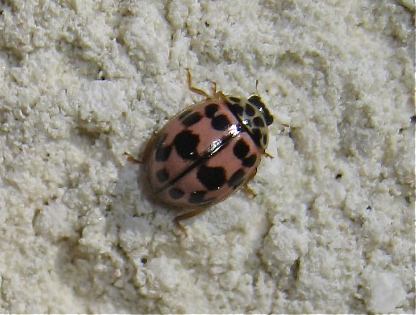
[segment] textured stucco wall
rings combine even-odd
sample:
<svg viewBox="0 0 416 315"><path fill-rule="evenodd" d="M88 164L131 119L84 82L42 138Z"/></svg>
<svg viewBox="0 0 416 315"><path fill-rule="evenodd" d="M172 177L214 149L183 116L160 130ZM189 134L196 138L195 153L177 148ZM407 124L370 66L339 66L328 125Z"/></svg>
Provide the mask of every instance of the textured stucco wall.
<svg viewBox="0 0 416 315"><path fill-rule="evenodd" d="M414 310L414 67L413 1L335 1L254 0L216 1L197 0L93 1L89 0L49 1L5 0L0 6L0 312L193 312L288 313L323 312L410 312ZM173 211L151 201L144 192L144 170L126 160L123 151L139 156L150 136L178 111L202 98L188 91L184 68L190 68L196 85L208 90L212 79L224 93L245 97L255 91L255 79L260 81L258 89L277 121L291 126L289 135L272 124L268 151L275 159L264 158L251 186L257 194L254 200L240 192L200 216L184 222L189 235L185 240L172 224Z"/></svg>

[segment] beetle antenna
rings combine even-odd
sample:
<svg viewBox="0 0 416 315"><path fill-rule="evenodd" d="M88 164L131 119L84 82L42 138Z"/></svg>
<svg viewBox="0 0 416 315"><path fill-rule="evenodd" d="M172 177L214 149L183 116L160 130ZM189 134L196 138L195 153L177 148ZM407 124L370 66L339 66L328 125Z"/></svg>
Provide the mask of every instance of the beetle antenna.
<svg viewBox="0 0 416 315"><path fill-rule="evenodd" d="M255 82L256 91L256 95L260 95L258 88L259 81L257 78Z"/></svg>

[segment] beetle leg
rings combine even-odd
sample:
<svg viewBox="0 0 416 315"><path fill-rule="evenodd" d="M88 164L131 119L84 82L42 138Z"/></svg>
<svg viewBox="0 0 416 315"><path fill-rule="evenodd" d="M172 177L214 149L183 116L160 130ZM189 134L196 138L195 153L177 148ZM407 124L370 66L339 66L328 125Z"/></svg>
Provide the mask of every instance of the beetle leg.
<svg viewBox="0 0 416 315"><path fill-rule="evenodd" d="M269 158L273 158L272 159L275 157L273 156L267 152L265 152L262 154Z"/></svg>
<svg viewBox="0 0 416 315"><path fill-rule="evenodd" d="M244 192L245 193L251 197L256 197L257 195L254 191L248 184L255 176L257 172L257 168L246 182L241 188Z"/></svg>
<svg viewBox="0 0 416 315"><path fill-rule="evenodd" d="M186 68L187 72L187 76L188 86L191 91L195 93L207 97L205 98L210 98L210 97L206 92L201 89L195 88L192 84L192 79L191 74L188 68L187 70ZM216 91L216 86L215 89Z"/></svg>
<svg viewBox="0 0 416 315"><path fill-rule="evenodd" d="M179 230L184 233L186 237L188 236L185 228L181 225L179 221L180 221L191 218L195 216L200 214L206 210L206 208L198 208L191 211L185 213L174 218L174 223Z"/></svg>
<svg viewBox="0 0 416 315"><path fill-rule="evenodd" d="M254 197L258 196L257 195L254 191L250 186L247 185L249 184L245 184L242 188L243 191L248 195L254 198Z"/></svg>
<svg viewBox="0 0 416 315"><path fill-rule="evenodd" d="M130 162L131 162L139 164L144 164L148 161L154 142L156 138L156 135L155 135L151 137L151 138L148 142L145 149L142 157L141 158L137 158L133 157L130 153L126 152L124 152L124 154Z"/></svg>
<svg viewBox="0 0 416 315"><path fill-rule="evenodd" d="M130 162L140 164L145 164L139 159L137 159L129 153L128 152L124 152L123 155L126 156L127 160Z"/></svg>

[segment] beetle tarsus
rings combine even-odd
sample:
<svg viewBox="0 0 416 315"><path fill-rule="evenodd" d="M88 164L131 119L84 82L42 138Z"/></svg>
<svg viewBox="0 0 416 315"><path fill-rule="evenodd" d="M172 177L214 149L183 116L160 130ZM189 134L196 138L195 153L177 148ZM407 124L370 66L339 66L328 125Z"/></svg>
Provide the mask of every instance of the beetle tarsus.
<svg viewBox="0 0 416 315"><path fill-rule="evenodd" d="M195 216L200 214L206 210L206 208L198 208L191 211L185 213L174 218L174 222L178 229L185 234L186 238L187 237L187 233L185 228L181 225L179 221L180 221L191 218Z"/></svg>
<svg viewBox="0 0 416 315"><path fill-rule="evenodd" d="M144 163L143 159L138 159L133 156L129 153L128 152L124 152L123 155L126 156L128 161L134 163L140 164L144 164L145 162Z"/></svg>
<svg viewBox="0 0 416 315"><path fill-rule="evenodd" d="M262 154L269 158L273 159L275 157L273 156L267 152L265 152Z"/></svg>
<svg viewBox="0 0 416 315"><path fill-rule="evenodd" d="M247 184L243 186L242 189L246 194L253 198L257 196L257 195L251 187L250 188Z"/></svg>

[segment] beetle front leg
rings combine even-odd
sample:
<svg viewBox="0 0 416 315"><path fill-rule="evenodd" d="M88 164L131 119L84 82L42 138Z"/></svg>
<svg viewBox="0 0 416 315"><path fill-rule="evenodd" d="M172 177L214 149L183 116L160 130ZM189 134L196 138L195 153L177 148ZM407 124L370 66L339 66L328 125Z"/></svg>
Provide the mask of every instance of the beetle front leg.
<svg viewBox="0 0 416 315"><path fill-rule="evenodd" d="M195 93L206 97L207 99L211 97L206 93L206 92L201 89L194 87L192 83L192 77L189 69L185 69L187 70L187 75L188 87L191 91ZM213 86L214 95L216 92L216 85L214 82L214 88Z"/></svg>
<svg viewBox="0 0 416 315"><path fill-rule="evenodd" d="M180 224L180 221L191 218L200 214L206 210L206 208L198 208L191 211L185 213L181 215L175 217L173 221L174 221L175 226L183 233L184 233L187 238L188 235L185 228Z"/></svg>

